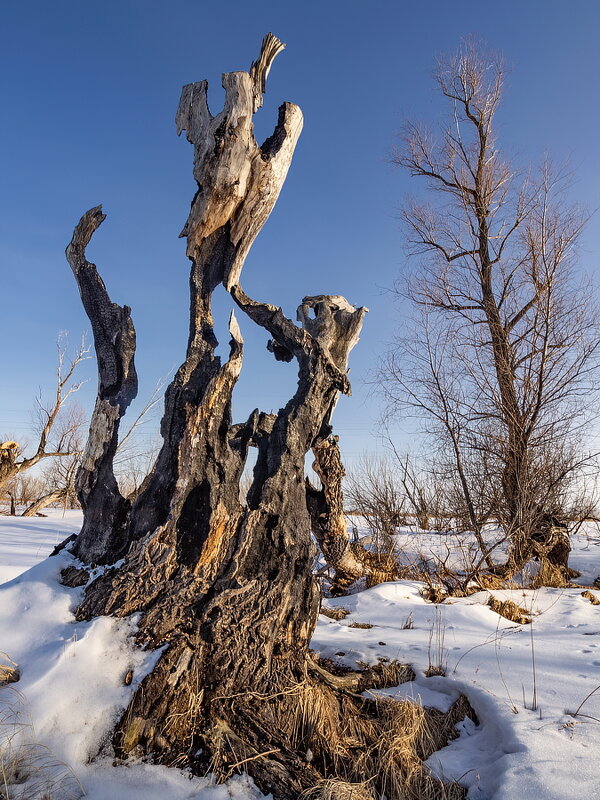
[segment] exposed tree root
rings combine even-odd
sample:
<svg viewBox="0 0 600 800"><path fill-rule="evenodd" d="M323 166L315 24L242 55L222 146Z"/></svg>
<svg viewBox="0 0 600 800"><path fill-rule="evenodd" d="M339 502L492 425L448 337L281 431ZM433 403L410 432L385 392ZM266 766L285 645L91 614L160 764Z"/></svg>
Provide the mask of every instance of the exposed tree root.
<svg viewBox="0 0 600 800"><path fill-rule="evenodd" d="M410 671L402 665L386 664L387 674L375 668L369 672L334 676L310 658L303 676L294 683L283 683L279 691L266 696L251 691L230 697L197 684L192 688L188 673L182 674L176 693L167 691L174 675L165 676L168 702L177 703L177 697L188 696L172 708L170 730L151 730L138 713L140 704L135 698L120 724L114 741L119 756L143 754L150 735L155 759L169 765L188 766L199 775L210 771L221 781L238 772L248 772L264 792L272 792L276 799L374 797L383 794L391 800L410 800L420 798L464 798L464 789L454 784L445 784L430 775L421 762L456 736L454 726L467 715L476 718L465 698L461 697L447 714L406 701L376 699L360 696L367 686L383 686L402 678L411 679ZM187 742L186 750L173 751L171 744L176 731L175 742ZM148 685L135 695L146 694L152 686Z"/></svg>

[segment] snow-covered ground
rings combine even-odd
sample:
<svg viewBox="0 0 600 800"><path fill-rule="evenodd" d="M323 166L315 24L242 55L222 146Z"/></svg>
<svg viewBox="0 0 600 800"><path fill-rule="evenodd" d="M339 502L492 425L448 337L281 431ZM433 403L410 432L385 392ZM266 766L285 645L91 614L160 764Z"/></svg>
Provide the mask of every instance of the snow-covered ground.
<svg viewBox="0 0 600 800"><path fill-rule="evenodd" d="M340 622L321 616L313 640L314 650L347 665L393 658L412 664L417 674L415 681L384 692L390 696L411 697L445 710L460 691L467 695L480 720L478 726L467 720L460 725L460 737L429 760L435 772L469 786L470 800L560 800L596 800L600 795L600 607L581 595L581 589L512 590L492 593L499 599L511 599L532 615L532 625L519 625L502 618L488 607L489 591L435 605L423 601L419 582L397 581L325 603L331 607L344 607L351 613ZM136 621L102 618L86 623L75 622L71 612L82 590L65 588L56 581L61 569L71 559L66 553L45 561L54 545L78 529L82 517L77 512L51 512L47 518L28 519L0 517L0 583L0 639L0 649L20 665L21 681L0 690L0 736L11 736L15 752L21 740L40 766L34 778L11 793L11 800L37 800L36 788L49 779L61 782L60 799L81 796L81 785L91 800L218 800L231 797L246 800L263 797L248 779L238 778L221 787L178 771L141 763L114 768L109 755L90 761L101 747L134 687L152 665L152 656L132 648L129 637ZM588 583L600 574L600 535L592 529L575 539L572 563ZM422 551L431 559L446 555L449 538L440 534L404 534L399 539L406 554ZM445 668L447 677L424 677L429 666ZM129 669L134 670L134 683L128 688L122 680ZM373 627L352 627L356 622Z"/></svg>
<svg viewBox="0 0 600 800"><path fill-rule="evenodd" d="M20 518L0 516L0 583L10 580L41 561L62 541L74 533L78 533L82 523L82 513L78 511L63 511L52 509L45 511L47 517Z"/></svg>

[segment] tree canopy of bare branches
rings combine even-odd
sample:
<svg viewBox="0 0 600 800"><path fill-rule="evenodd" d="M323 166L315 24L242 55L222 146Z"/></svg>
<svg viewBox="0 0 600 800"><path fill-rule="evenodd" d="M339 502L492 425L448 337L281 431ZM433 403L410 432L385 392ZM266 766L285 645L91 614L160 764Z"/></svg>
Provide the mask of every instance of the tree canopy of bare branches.
<svg viewBox="0 0 600 800"><path fill-rule="evenodd" d="M408 201L402 213L410 253L419 262L402 289L412 299L415 311L413 334L397 340L382 367L381 379L391 409L407 408L422 417L457 476L467 514L475 531L491 515L499 519L512 542L512 560L515 566L531 553L531 538L550 514L564 518L567 487L573 487L580 466L588 461L579 446L596 387L600 335L592 293L579 276L577 265L578 246L587 215L567 201L568 175L545 160L538 170L522 175L503 157L497 141L495 120L502 94L505 71L501 59L466 40L455 55L437 62L437 86L449 110L447 124L434 133L419 124L408 124L394 162L425 183L430 202Z"/></svg>

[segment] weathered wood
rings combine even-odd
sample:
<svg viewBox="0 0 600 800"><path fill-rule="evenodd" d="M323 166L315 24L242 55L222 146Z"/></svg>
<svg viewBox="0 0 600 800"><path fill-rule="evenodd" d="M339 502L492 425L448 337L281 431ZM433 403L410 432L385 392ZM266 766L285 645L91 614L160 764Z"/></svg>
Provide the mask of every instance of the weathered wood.
<svg viewBox="0 0 600 800"><path fill-rule="evenodd" d="M313 468L321 481L321 489L316 488L306 481L306 495L313 531L327 563L335 572L332 589L335 594L344 591L351 583L368 574L370 570L361 547L353 548L348 533L344 510L342 483L345 472L342 463L337 437L330 435L329 423L337 400L337 395L325 419L320 435L311 448L315 457ZM307 332L320 342L324 352L337 368L345 374L349 353L358 341L364 317L369 309L363 308L357 310L341 296L316 296L304 298L297 312L297 318Z"/></svg>
<svg viewBox="0 0 600 800"><path fill-rule="evenodd" d="M114 475L113 462L117 447L119 423L127 408L137 393L137 377L134 365L135 331L128 306L122 307L112 302L94 264L87 261L85 251L94 233L106 218L99 205L84 214L76 227L71 241L66 250L66 256L77 282L84 308L91 322L98 367L98 391L86 447L76 479L77 495L84 511L84 523L74 549L80 558L89 563L112 563L125 553L129 543L126 530L129 507L128 501L121 495Z"/></svg>
<svg viewBox="0 0 600 800"><path fill-rule="evenodd" d="M18 474L18 468L16 460L19 449L17 442L4 442L0 448L0 486L2 486L15 475Z"/></svg>
<svg viewBox="0 0 600 800"><path fill-rule="evenodd" d="M187 237L187 254L192 259L199 257L198 247L222 228L227 232L227 257L208 266L206 258L202 258L204 279L216 285L222 281L228 290L237 283L248 251L269 216L284 183L303 122L302 114L298 106L287 102L280 106L278 122L273 134L260 146L255 142L252 119L254 112L260 107L267 74L274 59L284 46L276 37L269 33L263 40L260 57L252 66L250 72L224 73L222 83L226 95L224 109L214 118L209 111L207 99L208 82L204 81L187 85L183 89L176 118L177 132L186 131L188 140L194 145L194 176L199 186L181 236Z"/></svg>
<svg viewBox="0 0 600 800"><path fill-rule="evenodd" d="M66 489L62 488L50 492L40 497L28 506L22 514L23 517L27 517L34 516L44 508L59 500L64 499L67 493Z"/></svg>
<svg viewBox="0 0 600 800"><path fill-rule="evenodd" d="M321 480L321 488L316 488L306 479L306 494L312 529L326 562L335 572L332 584L332 594L342 594L354 581L369 574L370 568L365 558L360 558L361 548L353 548L348 532L344 508L342 483L345 472L343 466L336 436L327 436L312 447L315 458L312 467Z"/></svg>
<svg viewBox="0 0 600 800"><path fill-rule="evenodd" d="M248 297L239 284L244 258L279 194L301 126L301 113L295 105L283 104L275 132L260 148L253 139L252 114L260 105L270 64L283 45L269 34L249 73L224 74L225 108L214 119L207 110L205 81L184 87L176 124L194 145L194 174L199 186L184 231L190 261L190 327L186 357L166 392L161 430L164 442L152 471L131 505L115 491L112 464L119 418L132 394L134 337L128 311L110 303L96 271L84 259L85 231L97 226L99 208L83 219L73 239L84 244L69 253L98 342L100 381L99 398L81 481L85 522L77 552L84 560L109 563L124 554L123 561L88 585L76 617L139 614L137 640L143 647L163 649L155 667L139 684L112 738L117 756L151 754L154 760L226 776L239 769L247 770L265 791L290 800L337 771L357 779L356 748L372 751L377 747L379 706L327 678L308 654L319 605L319 590L312 573L315 554L304 484L305 454L324 440L339 392L348 394L347 357L358 337L365 309L355 309L340 297L304 298L299 313L302 328L287 319L280 308ZM244 423L232 424L231 397L242 366L243 342L234 314L229 321L230 353L225 364L217 357L210 300L221 282L243 313L272 336L268 349L279 359L298 362L298 386L292 398L274 415L255 410ZM246 504L240 502L239 485L250 446L259 449ZM114 313L112 331L122 331L112 350L105 338L104 319ZM92 291L104 291L102 303L87 303ZM113 364L114 381L106 380Z"/></svg>

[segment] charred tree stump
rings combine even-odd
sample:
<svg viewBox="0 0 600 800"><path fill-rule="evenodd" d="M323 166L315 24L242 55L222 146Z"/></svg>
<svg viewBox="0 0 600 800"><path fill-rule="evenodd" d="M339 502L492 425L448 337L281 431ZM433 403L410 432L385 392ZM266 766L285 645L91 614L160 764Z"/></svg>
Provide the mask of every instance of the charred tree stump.
<svg viewBox="0 0 600 800"><path fill-rule="evenodd" d="M98 400L77 485L86 521L73 549L85 563L119 564L98 577L87 589L76 616L140 614L137 638L142 647L163 649L155 668L141 681L115 730L113 742L117 755L150 754L156 760L225 776L244 769L277 798L295 798L326 775L341 773L361 779L354 752L360 739L368 753L376 743L378 706L356 694L357 681L343 683L312 661L308 649L319 606L319 591L311 571L315 555L304 483L304 455L321 441L340 393L350 393L346 372L348 352L358 339L365 309L356 309L340 297L306 297L299 310L300 328L275 306L248 298L239 283L245 257L273 207L284 181L303 122L299 107L284 102L273 134L260 147L253 137L252 114L260 107L270 64L284 46L269 33L250 71L224 74L225 106L214 118L208 110L206 81L183 88L176 121L194 147L194 174L198 186L184 230L190 262L190 331L185 359L167 390L161 429L164 444L140 492L131 501L121 496L112 471L119 421L137 389L134 366L135 335L128 308L112 304L94 266L85 260L85 246L104 217L98 207L86 213L78 225L67 254L93 327L99 372ZM285 407L273 415L255 410L245 422L233 424L230 399L242 366L243 341L234 313L229 321L230 353L224 364L217 355L210 298L221 283L231 295L241 313L268 332L274 358L298 363L298 388ZM239 484L250 446L259 450L246 505L239 501Z"/></svg>

